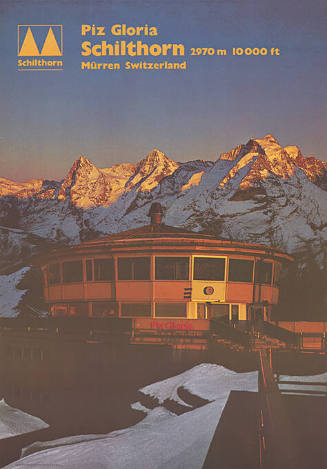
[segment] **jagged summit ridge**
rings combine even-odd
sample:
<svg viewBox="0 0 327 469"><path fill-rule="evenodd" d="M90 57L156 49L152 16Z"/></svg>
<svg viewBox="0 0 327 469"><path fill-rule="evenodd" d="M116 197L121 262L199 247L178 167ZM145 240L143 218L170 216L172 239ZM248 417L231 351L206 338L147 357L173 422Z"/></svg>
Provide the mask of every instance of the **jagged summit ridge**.
<svg viewBox="0 0 327 469"><path fill-rule="evenodd" d="M43 242L74 243L141 226L148 223L149 208L153 202L160 202L165 209L165 224L197 231L205 230L230 240L261 243L282 249L298 257L302 265L315 261L319 266L327 266L327 163L312 156L305 157L296 145L282 146L270 133L262 138L252 138L220 156L216 162L201 159L185 162L175 162L158 149L154 149L138 162L119 164L105 168L99 168L85 156L80 156L73 164L62 181L33 180L26 182L16 182L0 177L0 254L4 268L16 269L29 265L29 256L39 250Z"/></svg>
<svg viewBox="0 0 327 469"><path fill-rule="evenodd" d="M154 149L143 159L139 163L133 164L119 164L109 168L98 169L86 156L81 156L75 161L61 185L58 194L58 200L67 200L75 206L86 208L112 204L124 193L132 190L143 191L149 191L155 187L163 178L173 173L180 166L158 149Z"/></svg>
<svg viewBox="0 0 327 469"><path fill-rule="evenodd" d="M146 162L150 163L151 162L154 164L161 164L161 162L167 161L171 161L163 152L156 148L154 148L141 162L141 163Z"/></svg>
<svg viewBox="0 0 327 469"><path fill-rule="evenodd" d="M71 204L85 208L95 206L109 205L114 202L125 192L133 191L146 193L157 189L165 178L169 178L169 192L174 191L186 190L194 186L193 181L198 185L204 173L211 172L214 183L223 188L230 181L239 179L239 189L243 190L256 186L262 181L272 176L285 179L292 177L297 169L304 171L308 179L323 188L327 188L327 163L323 162L312 156L305 158L296 145L289 145L283 148L272 134L268 133L262 138L252 138L245 144L240 144L228 152L222 153L216 163L209 161L201 160L178 163L167 157L165 153L155 148L138 163L117 164L111 167L100 169L84 155L80 156L73 164L63 181L45 185L43 180L32 180L25 183L17 183L4 178L0 179L0 196L13 195L19 197L28 197L33 195L40 198L49 199L57 198L62 201L68 200ZM170 178L176 173L176 184ZM218 178L214 177L215 173L219 173Z"/></svg>
<svg viewBox="0 0 327 469"><path fill-rule="evenodd" d="M157 186L160 181L165 177L169 176L177 170L180 165L167 157L164 153L157 149L153 149L143 160L141 160L137 168L135 176L131 182L133 187L138 185L140 191L148 191L152 189Z"/></svg>
<svg viewBox="0 0 327 469"><path fill-rule="evenodd" d="M271 134L269 133L265 135L262 140L264 140L268 142L273 143L279 144L278 140Z"/></svg>
<svg viewBox="0 0 327 469"><path fill-rule="evenodd" d="M155 170L160 170L164 172L164 175L167 175L175 171L179 166L179 164L172 160L167 157L164 153L157 149L153 149L145 158L141 160L138 166L138 172L142 174L146 175Z"/></svg>
<svg viewBox="0 0 327 469"><path fill-rule="evenodd" d="M93 163L90 162L85 156L81 156L76 160L62 183L58 193L58 199L61 200L68 198L73 202L77 202L77 201L82 199L86 200L87 198L88 187L90 186L90 182L99 179L100 172Z"/></svg>
<svg viewBox="0 0 327 469"><path fill-rule="evenodd" d="M47 238L75 241L101 233L109 233L142 225L147 221L146 214L152 202L159 201L166 207L167 223L198 229L210 228L225 236L241 240L255 240L275 245L279 238L281 247L293 249L298 242L284 236L278 223L283 223L275 205L277 199L286 206L296 203L289 196L297 197L297 204L293 211L301 218L300 213L307 220L301 236L307 232L310 240L313 232L318 233L322 228L324 237L325 210L319 202L327 196L327 164L311 156L305 158L297 146L289 145L283 148L269 132L264 138L252 138L220 156L216 162L201 160L177 163L156 147L136 163L117 164L111 167L99 168L85 156L81 156L75 161L64 179L59 182L38 180L25 183L17 183L0 178L0 223L14 227L28 230ZM249 221L255 216L256 223L243 223L246 211ZM266 238L268 232L276 236L274 240ZM306 207L320 207L309 212ZM14 221L11 213L17 213Z"/></svg>

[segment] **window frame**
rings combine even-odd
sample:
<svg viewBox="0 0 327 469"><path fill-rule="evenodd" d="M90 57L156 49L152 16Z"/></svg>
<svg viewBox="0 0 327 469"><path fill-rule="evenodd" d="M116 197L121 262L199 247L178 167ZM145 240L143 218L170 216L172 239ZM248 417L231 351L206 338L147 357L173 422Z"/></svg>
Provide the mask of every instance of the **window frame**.
<svg viewBox="0 0 327 469"><path fill-rule="evenodd" d="M96 282L114 282L115 278L115 267L114 258L105 257L101 258L97 258L93 258L92 261L92 265L93 281ZM111 267L111 278L107 279L97 279L97 269L96 264L97 260L99 262L104 261L110 263L111 263L110 269Z"/></svg>
<svg viewBox="0 0 327 469"><path fill-rule="evenodd" d="M61 280L61 264L58 262L52 262L47 265L46 269L47 285L50 286L58 285L62 283ZM53 281L55 282L50 281L50 266L54 266L57 265L58 267L58 281Z"/></svg>
<svg viewBox="0 0 327 469"><path fill-rule="evenodd" d="M67 302L68 310L68 317L72 317L83 318L89 317L89 305L88 301L79 300L75 300L73 301L69 301ZM77 309L80 307L85 310L82 313L77 311L76 312L76 307ZM75 312L71 309L75 308Z"/></svg>
<svg viewBox="0 0 327 469"><path fill-rule="evenodd" d="M273 264L273 278L272 285L277 288L279 288L280 287L282 271L283 267L282 263L280 262L275 261Z"/></svg>
<svg viewBox="0 0 327 469"><path fill-rule="evenodd" d="M131 302L125 301L127 302L122 301L120 305L119 316L121 318L138 318L143 317L150 318L152 317L152 313L151 302ZM140 315L142 314L131 315L127 314L123 314L123 307L126 306L131 306L133 305L142 306L146 305L148 309L149 313L150 314L146 314Z"/></svg>
<svg viewBox="0 0 327 469"><path fill-rule="evenodd" d="M180 302L176 301L172 302L166 302L162 301L160 302L155 302L154 305L154 317L159 319L161 318L165 318L172 319L170 318L183 319L187 319L187 313L188 315L187 306L187 302ZM181 306L179 305L184 305L185 309L185 311L183 311L183 315L174 315L170 314L166 315L157 315L157 306L159 305L171 306L173 307L176 305Z"/></svg>
<svg viewBox="0 0 327 469"><path fill-rule="evenodd" d="M229 319L230 311L230 303L208 303L206 307L206 318L209 319L218 319L225 318ZM217 309L226 309L224 310L226 311L220 312L216 315L215 315L214 311L215 307Z"/></svg>
<svg viewBox="0 0 327 469"><path fill-rule="evenodd" d="M255 284L269 286L273 286L273 261L267 260L257 260L255 263L255 267L254 278ZM270 281L269 283L260 281L262 280L257 275L257 266L261 264L270 264L271 268L271 274Z"/></svg>
<svg viewBox="0 0 327 469"><path fill-rule="evenodd" d="M118 303L114 300L100 300L96 301L92 301L91 304L91 317L96 318L106 318L117 317L118 315ZM97 308L104 310L100 314L100 312L95 313L95 312ZM110 311L114 311L111 314Z"/></svg>
<svg viewBox="0 0 327 469"><path fill-rule="evenodd" d="M232 258L230 257L228 261L228 282L236 283L249 284L253 284L254 280L255 270L255 263L254 259L236 258ZM230 269L231 261L251 262L252 264L252 277L251 281L237 280L231 280L230 277Z"/></svg>
<svg viewBox="0 0 327 469"><path fill-rule="evenodd" d="M88 258L86 259L85 260L85 281L88 282L93 282L94 280L94 258ZM88 265L91 265L91 277L89 280L88 275Z"/></svg>
<svg viewBox="0 0 327 469"><path fill-rule="evenodd" d="M79 260L71 260L63 261L62 264L62 283L64 284L83 283L84 281L84 271L83 260L81 259L77 259ZM71 264L74 263L80 263L81 265L81 279L74 280L70 281L65 280L65 276L64 267L65 264Z"/></svg>
<svg viewBox="0 0 327 469"><path fill-rule="evenodd" d="M183 282L190 281L190 256L185 255L187 256L154 256L154 280L157 281L169 282L172 281L181 281ZM162 261L163 259L176 260L174 259L178 260L183 259L187 261L186 276L186 278L182 278L180 279L176 278L176 272L177 274L176 267L176 263L174 266L174 278L158 278L157 273L157 260L158 260ZM158 270L159 268L159 263L158 265Z"/></svg>
<svg viewBox="0 0 327 469"><path fill-rule="evenodd" d="M226 282L227 276L227 266L228 262L227 261L228 257L226 256L219 256L199 255L195 255L193 256L192 257L192 281L201 282ZM195 260L198 259L223 259L224 261L224 276L223 280L215 280L209 279L211 280L205 280L195 279Z"/></svg>
<svg viewBox="0 0 327 469"><path fill-rule="evenodd" d="M120 281L150 281L151 279L151 256L136 256L132 257L118 257L117 260L117 280ZM136 279L135 276L135 261L139 260L140 259L147 259L148 261L148 276L145 277L147 278L140 279ZM120 271L120 262L122 261L130 261L131 265L131 271L130 269L131 277L129 278L121 278Z"/></svg>

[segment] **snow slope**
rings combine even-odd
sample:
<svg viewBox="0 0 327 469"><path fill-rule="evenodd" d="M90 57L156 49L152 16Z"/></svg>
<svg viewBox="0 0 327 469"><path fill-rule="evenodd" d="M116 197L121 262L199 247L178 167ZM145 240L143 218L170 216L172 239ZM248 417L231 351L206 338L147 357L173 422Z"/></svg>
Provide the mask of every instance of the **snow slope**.
<svg viewBox="0 0 327 469"><path fill-rule="evenodd" d="M201 364L177 376L152 384L141 389L141 392L146 395L150 395L158 399L159 403L163 403L167 398L178 402L183 403L181 399L178 395L178 390L181 386L197 396L211 401L220 399L225 403L231 389L235 390L250 391L257 392L257 372L243 373L237 373L218 365L210 364Z"/></svg>
<svg viewBox="0 0 327 469"><path fill-rule="evenodd" d="M0 316L5 317L14 317L18 316L19 312L17 309L17 306L26 292L26 290L17 289L17 284L20 282L24 275L29 269L29 267L24 267L18 271L8 275L0 275Z"/></svg>
<svg viewBox="0 0 327 469"><path fill-rule="evenodd" d="M296 391L301 391L301 394L310 393L310 391L318 392L316 391L322 392L322 395L326 395L327 391L327 372L318 375L310 376L292 376L282 375L278 378L280 379L279 388L282 392L287 392L287 394L295 394L296 396ZM297 382L299 384L288 384L287 381ZM315 382L317 384L311 384Z"/></svg>
<svg viewBox="0 0 327 469"><path fill-rule="evenodd" d="M132 427L104 435L86 435L61 439L52 442L36 443L24 450L24 458L6 467L16 469L28 466L35 468L52 467L88 469L104 468L127 469L200 469L203 463L229 393L233 389L257 391L257 373L238 374L217 365L203 364L177 376L143 388L141 392L158 398L161 402L167 398L176 399L176 390L182 387L203 398L211 399L212 402L178 416L161 406L151 409L138 405L147 414L143 421Z"/></svg>
<svg viewBox="0 0 327 469"><path fill-rule="evenodd" d="M257 372L237 373L213 364L201 364L181 374L147 386L139 391L144 395L152 396L158 403L155 408L148 408L139 402L132 404L133 408L143 411L146 415L142 421L132 427L102 435L84 435L68 437L48 442L37 442L25 448L21 459L7 466L14 469L29 467L37 469L45 468L86 469L104 468L109 469L201 469L214 433L231 390L257 391ZM280 381L293 380L303 382L297 387L300 389L309 387L304 383L313 382L325 383L321 389L326 391L327 373L313 376L282 376ZM178 394L181 389L187 390L195 396L212 401L198 408L188 407ZM162 406L167 399L177 402L185 406L186 412L178 416ZM316 390L317 386L310 386Z"/></svg>
<svg viewBox="0 0 327 469"><path fill-rule="evenodd" d="M0 402L0 439L5 439L11 437L20 435L47 428L50 426L40 419L10 406L2 399Z"/></svg>
<svg viewBox="0 0 327 469"><path fill-rule="evenodd" d="M282 248L292 253L304 249L307 241L314 242L321 260L322 245L327 241L327 164L313 157L304 158L296 145L290 145L283 148L273 136L269 134L259 139L252 138L247 143L221 155L215 163L201 160L185 163L176 163L156 148L138 163L116 165L110 168L99 169L85 157L77 159L62 182L49 181L20 183L34 189L23 198L14 183L0 179L0 211L5 222L9 220L12 226L46 238L70 243L142 225L148 222L147 213L152 202L159 201L166 209L166 223L200 230L205 229L241 241L258 241ZM10 218L11 212L16 212L15 221Z"/></svg>

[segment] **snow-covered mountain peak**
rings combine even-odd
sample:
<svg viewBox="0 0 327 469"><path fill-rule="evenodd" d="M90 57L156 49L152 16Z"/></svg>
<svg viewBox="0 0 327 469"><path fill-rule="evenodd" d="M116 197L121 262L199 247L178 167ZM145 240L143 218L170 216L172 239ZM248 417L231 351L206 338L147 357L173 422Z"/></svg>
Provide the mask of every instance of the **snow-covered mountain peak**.
<svg viewBox="0 0 327 469"><path fill-rule="evenodd" d="M222 154L216 164L220 172L224 167L226 171L224 177L219 181L222 188L228 181L233 180L240 190L247 190L254 187L259 187L260 183L270 177L276 177L287 180L292 177L298 168L303 169L306 173L307 177L313 182L317 172L321 175L326 173L327 165L325 170L322 162L308 161L302 155L297 146L288 146L284 148L280 145L277 139L272 134L268 134L261 138L252 138L244 145L239 145L230 151ZM309 165L310 164L315 167L310 172ZM223 162L225 166L222 167Z"/></svg>
<svg viewBox="0 0 327 469"><path fill-rule="evenodd" d="M302 154L298 146L294 145L287 145L289 146L285 146L284 149L297 166L301 166L301 164L303 164L305 159Z"/></svg>
<svg viewBox="0 0 327 469"><path fill-rule="evenodd" d="M98 179L100 172L98 168L84 156L80 156L74 163L63 182L61 185L58 195L58 200L65 200L68 196L71 200L73 202L78 200L78 205L82 206L86 206L83 200L86 196L89 191L90 180L94 180Z"/></svg>
<svg viewBox="0 0 327 469"><path fill-rule="evenodd" d="M149 191L156 187L163 178L172 174L179 168L179 164L167 157L164 153L157 149L153 149L145 158L141 160L137 167L134 177L130 181L127 189L131 189L137 186L140 191L145 192Z"/></svg>
<svg viewBox="0 0 327 469"><path fill-rule="evenodd" d="M294 174L296 166L294 162L290 156L287 152L272 135L268 134L263 138L254 140L261 146L264 151L264 156L258 164L265 166L265 169L270 172L281 178L286 179L290 178Z"/></svg>
<svg viewBox="0 0 327 469"><path fill-rule="evenodd" d="M233 149L225 153L221 153L218 160L224 160L233 161L237 158L241 151L243 147L243 145L239 144Z"/></svg>
<svg viewBox="0 0 327 469"><path fill-rule="evenodd" d="M298 168L302 169L305 173L309 180L322 188L326 190L327 188L327 163L322 161L318 159L313 156L303 157L303 156L299 148L295 145L290 145L285 147L285 149Z"/></svg>
<svg viewBox="0 0 327 469"><path fill-rule="evenodd" d="M147 156L146 158L166 158L166 156L163 152L156 148L154 148Z"/></svg>
<svg viewBox="0 0 327 469"><path fill-rule="evenodd" d="M269 133L265 135L262 140L265 140L267 142L279 144L278 140L271 134L269 134Z"/></svg>
<svg viewBox="0 0 327 469"><path fill-rule="evenodd" d="M245 144L240 144L236 146L236 147L228 152L220 154L218 161L221 160L225 160L238 162L246 155L250 153L264 155L264 151L256 139L251 139Z"/></svg>
<svg viewBox="0 0 327 469"><path fill-rule="evenodd" d="M90 163L90 159L89 161L88 158L83 155L82 155L75 161L77 161L81 163Z"/></svg>
<svg viewBox="0 0 327 469"><path fill-rule="evenodd" d="M171 168L177 169L179 165L177 163L170 159L162 152L158 149L153 149L144 159L140 161L139 166L139 171L146 171L155 169L156 167Z"/></svg>
<svg viewBox="0 0 327 469"><path fill-rule="evenodd" d="M41 188L44 181L41 179L32 179L25 182L18 182L10 180L6 178L0 178L0 197L11 195L18 197L27 197L39 191Z"/></svg>
<svg viewBox="0 0 327 469"><path fill-rule="evenodd" d="M94 170L96 167L88 158L82 155L77 159L76 159L71 168L69 172L70 173L75 171L79 171L79 173L82 171L86 171L88 172Z"/></svg>
<svg viewBox="0 0 327 469"><path fill-rule="evenodd" d="M262 138L256 138L250 139L256 142L260 145L265 149L270 148L282 148L276 138L269 134L268 134Z"/></svg>

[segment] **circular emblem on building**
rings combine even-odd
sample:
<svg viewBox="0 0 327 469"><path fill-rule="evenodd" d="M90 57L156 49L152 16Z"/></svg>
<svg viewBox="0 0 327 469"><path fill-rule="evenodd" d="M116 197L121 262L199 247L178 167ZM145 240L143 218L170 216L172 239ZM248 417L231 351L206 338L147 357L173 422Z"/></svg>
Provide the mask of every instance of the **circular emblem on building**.
<svg viewBox="0 0 327 469"><path fill-rule="evenodd" d="M205 287L203 291L205 295L212 295L214 292L214 288L212 286L209 286Z"/></svg>

